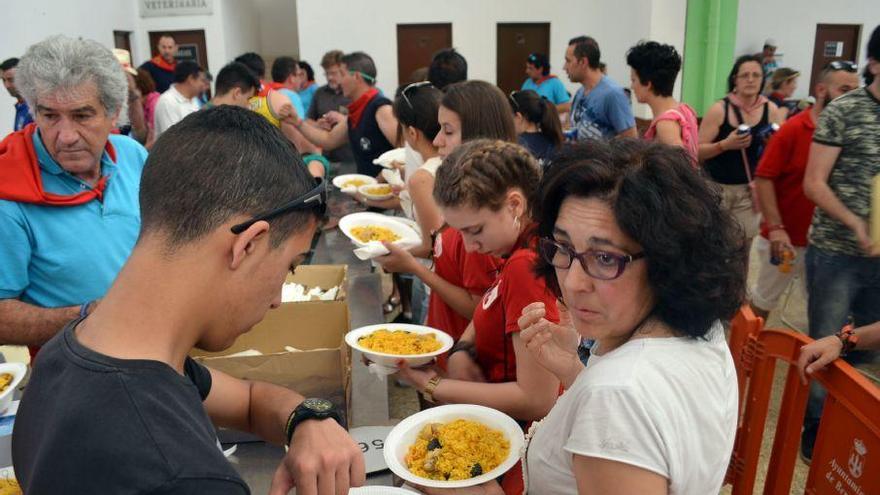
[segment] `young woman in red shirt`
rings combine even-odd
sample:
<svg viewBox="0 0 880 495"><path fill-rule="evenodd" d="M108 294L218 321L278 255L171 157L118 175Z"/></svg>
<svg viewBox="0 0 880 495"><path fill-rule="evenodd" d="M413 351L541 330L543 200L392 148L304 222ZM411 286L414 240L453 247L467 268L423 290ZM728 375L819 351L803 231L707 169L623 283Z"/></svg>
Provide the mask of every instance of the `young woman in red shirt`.
<svg viewBox="0 0 880 495"><path fill-rule="evenodd" d="M530 203L540 178L539 166L534 158L522 147L502 141L478 140L463 145L452 153L438 170L433 194L448 224L460 232L466 250L502 258L503 262L492 285L478 304L471 323L450 353L447 376L441 376L436 370L414 369L402 365L400 377L409 382L433 402L479 404L497 409L525 422L542 418L555 403L559 386L558 380L534 361L519 338L517 321L524 307L534 301L543 301L548 309L548 319L558 321L556 299L532 270L537 256L534 248L537 239L530 215Z"/></svg>

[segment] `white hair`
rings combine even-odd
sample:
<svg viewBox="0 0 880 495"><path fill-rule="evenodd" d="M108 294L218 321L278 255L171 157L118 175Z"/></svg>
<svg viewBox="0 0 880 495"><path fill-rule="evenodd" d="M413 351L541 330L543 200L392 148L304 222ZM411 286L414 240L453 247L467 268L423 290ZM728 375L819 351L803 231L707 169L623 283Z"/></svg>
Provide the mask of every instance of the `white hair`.
<svg viewBox="0 0 880 495"><path fill-rule="evenodd" d="M115 115L122 107L127 97L128 83L119 63L111 51L96 41L84 39L75 39L60 35L55 35L29 47L20 60L15 77L15 83L18 90L30 107L31 112L35 112L38 98L59 91L73 91L85 84L92 82L96 85L99 99L108 115Z"/></svg>

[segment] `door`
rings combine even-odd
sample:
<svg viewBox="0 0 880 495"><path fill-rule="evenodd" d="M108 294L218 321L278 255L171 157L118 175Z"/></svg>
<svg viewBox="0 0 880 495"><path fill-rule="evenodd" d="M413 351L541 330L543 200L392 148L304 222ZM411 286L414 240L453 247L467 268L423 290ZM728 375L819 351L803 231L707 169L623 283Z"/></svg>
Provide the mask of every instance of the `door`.
<svg viewBox="0 0 880 495"><path fill-rule="evenodd" d="M440 50L452 47L452 31L450 22L440 24L397 24L397 33L398 85L417 81L411 81L411 75L418 69L429 67L433 54Z"/></svg>
<svg viewBox="0 0 880 495"><path fill-rule="evenodd" d="M158 55L157 47L159 38L165 35L171 35L175 40L178 46L178 53L176 57L177 61L190 60L196 61L201 68L207 69L208 65L208 58L206 46L204 30L192 30L188 31L163 31L149 32L150 43L151 47L151 56Z"/></svg>
<svg viewBox="0 0 880 495"><path fill-rule="evenodd" d="M814 96L814 88L820 72L826 64L836 60L842 60L858 62L858 51L861 25L817 24L814 48L809 94Z"/></svg>
<svg viewBox="0 0 880 495"><path fill-rule="evenodd" d="M526 61L529 54L535 52L542 53L549 56L550 41L550 23L498 23L497 28L496 84L506 93L520 88L526 77L525 72Z"/></svg>
<svg viewBox="0 0 880 495"><path fill-rule="evenodd" d="M114 43L114 47L120 49L126 49L131 55L130 31L113 31Z"/></svg>

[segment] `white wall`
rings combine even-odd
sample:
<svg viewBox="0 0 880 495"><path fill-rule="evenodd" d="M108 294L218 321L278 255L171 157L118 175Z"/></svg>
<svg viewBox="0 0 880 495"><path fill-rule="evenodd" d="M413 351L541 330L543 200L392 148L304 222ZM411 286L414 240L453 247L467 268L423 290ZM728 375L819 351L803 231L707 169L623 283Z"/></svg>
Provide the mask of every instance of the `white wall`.
<svg viewBox="0 0 880 495"><path fill-rule="evenodd" d="M405 0L375 0L371 2L328 2L324 0L297 0L297 11L301 57L311 62L319 60L325 51L336 48L345 51L363 50L374 58L378 71L378 85L387 94L393 94L398 80L396 25L407 23L436 23L451 22L453 45L467 58L470 78L494 82L496 73L496 22L551 22L550 55L552 71L574 91L562 69L568 39L586 33L598 40L610 77L628 86L629 70L625 62L625 51L640 39L650 36L663 36L658 40L673 44L680 49L683 45L686 0L547 0L537 3L531 0L451 0L430 3ZM667 18L680 19L669 27L659 26Z"/></svg>
<svg viewBox="0 0 880 495"><path fill-rule="evenodd" d="M299 37L297 31L297 9L295 0L253 0L258 15L261 55L266 59L268 68L271 60L283 55L297 57L299 56ZM315 68L320 71L318 64L319 60L310 61Z"/></svg>
<svg viewBox="0 0 880 495"><path fill-rule="evenodd" d="M12 57L21 57L29 46L53 34L64 34L69 36L93 39L111 47L113 47L113 30L135 31L136 27L136 0L77 0L76 2L66 1L41 2L27 1L15 1L3 2L3 27L0 31L0 61ZM4 136L12 130L14 115L14 99L4 90L0 90L0 136ZM133 50L138 48L139 40L133 39Z"/></svg>
<svg viewBox="0 0 880 495"><path fill-rule="evenodd" d="M223 13L226 1L213 1L213 13L209 15L200 15L153 17L140 18L137 9L132 14L138 22L138 28L131 38L138 41L136 47L133 46L133 58L135 65L139 65L150 58L151 48L149 40L149 32L166 31L204 30L208 60L208 70L215 75L226 62L226 44L225 40L228 36L225 32L226 27L223 21Z"/></svg>
<svg viewBox="0 0 880 495"><path fill-rule="evenodd" d="M788 0L739 0L739 9L736 46L736 55L760 52L766 38L774 38L778 44L778 52L782 54L778 65L792 68L801 72L795 97L806 97L811 76L816 24L862 24L861 41L858 50L858 64L864 67L868 37L880 21L880 0L847 0L832 2L820 0L799 0L795 2Z"/></svg>
<svg viewBox="0 0 880 495"><path fill-rule="evenodd" d="M247 52L261 52L258 16L251 0L223 0L222 24L223 26L221 34L225 42L224 51L218 65L221 67L237 56ZM213 75L218 72L212 70Z"/></svg>

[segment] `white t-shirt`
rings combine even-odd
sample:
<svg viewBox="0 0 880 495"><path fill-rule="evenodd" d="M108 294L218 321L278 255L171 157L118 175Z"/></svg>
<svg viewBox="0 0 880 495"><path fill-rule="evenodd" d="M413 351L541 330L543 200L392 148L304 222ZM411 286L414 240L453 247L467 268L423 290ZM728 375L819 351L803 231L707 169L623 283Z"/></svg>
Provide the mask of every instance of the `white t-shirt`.
<svg viewBox="0 0 880 495"><path fill-rule="evenodd" d="M417 168L415 168L411 173L409 169L406 170L407 184L417 170L423 170L430 174L432 177L435 176L438 168L442 163L442 159L439 157L431 157ZM401 204L401 208L407 217L418 222L418 220L414 205L409 191L405 189L401 192L399 196Z"/></svg>
<svg viewBox="0 0 880 495"><path fill-rule="evenodd" d="M176 89L176 85L172 84L165 92L161 94L157 102L154 113L155 130L156 138L173 125L180 121L188 115L200 109L194 99L188 98L183 95Z"/></svg>
<svg viewBox="0 0 880 495"><path fill-rule="evenodd" d="M719 493L732 451L736 429L738 394L735 368L720 323L716 323L704 340L685 338L646 338L632 340L605 355L591 355L587 366L558 401L546 418L533 426L526 456L525 471L529 493L544 495L577 495L577 487L572 468L573 454L606 459L632 465L660 474L669 480L669 493L682 495Z"/></svg>

